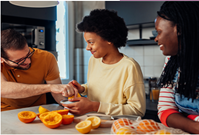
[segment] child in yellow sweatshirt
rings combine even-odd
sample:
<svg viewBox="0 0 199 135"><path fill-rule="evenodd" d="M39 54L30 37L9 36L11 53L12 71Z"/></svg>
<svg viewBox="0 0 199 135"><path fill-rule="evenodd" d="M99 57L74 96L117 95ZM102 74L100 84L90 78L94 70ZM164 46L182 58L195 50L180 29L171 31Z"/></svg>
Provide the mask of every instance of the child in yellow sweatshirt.
<svg viewBox="0 0 199 135"><path fill-rule="evenodd" d="M84 95L87 95L87 98L83 97L75 97L70 101L80 101L70 104L63 104L63 106L69 108L71 113L76 114L84 114L93 111L110 115L133 115L144 116L146 107L145 97L145 93L143 80L143 76L139 65L134 59L127 56L119 52L118 48L126 45L127 35L128 30L122 18L119 17L115 11L111 11L104 9L97 9L92 11L89 16L85 16L82 22L80 22L77 26L78 31L84 32L84 38L87 43L86 49L92 53L92 55L89 61L87 79L87 83L80 85L77 81L73 81L68 84L68 92L63 95L68 97L78 93L78 92Z"/></svg>

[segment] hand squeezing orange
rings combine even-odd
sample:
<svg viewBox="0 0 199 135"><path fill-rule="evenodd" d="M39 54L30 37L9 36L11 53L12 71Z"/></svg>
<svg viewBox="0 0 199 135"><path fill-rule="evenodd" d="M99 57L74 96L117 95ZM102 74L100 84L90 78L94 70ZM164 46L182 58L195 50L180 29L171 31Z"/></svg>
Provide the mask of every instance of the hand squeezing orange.
<svg viewBox="0 0 199 135"><path fill-rule="evenodd" d="M68 97L68 100L70 100L74 98L74 95L70 97ZM77 97L81 97L82 96L78 93Z"/></svg>

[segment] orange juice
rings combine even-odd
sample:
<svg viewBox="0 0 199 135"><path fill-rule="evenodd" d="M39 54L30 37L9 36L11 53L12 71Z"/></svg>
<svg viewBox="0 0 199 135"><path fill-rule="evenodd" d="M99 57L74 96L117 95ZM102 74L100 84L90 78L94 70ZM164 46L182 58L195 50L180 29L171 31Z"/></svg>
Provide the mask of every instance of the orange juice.
<svg viewBox="0 0 199 135"><path fill-rule="evenodd" d="M154 99L152 100L158 100L159 98L159 94L160 90L157 88L156 88L152 89L152 91L150 93L150 100ZM152 96L153 93L153 98Z"/></svg>

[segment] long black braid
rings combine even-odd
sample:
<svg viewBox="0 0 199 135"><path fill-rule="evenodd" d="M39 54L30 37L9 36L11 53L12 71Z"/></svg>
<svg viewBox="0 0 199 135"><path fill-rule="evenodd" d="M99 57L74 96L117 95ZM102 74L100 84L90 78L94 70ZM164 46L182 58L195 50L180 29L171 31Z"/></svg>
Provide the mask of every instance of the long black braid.
<svg viewBox="0 0 199 135"><path fill-rule="evenodd" d="M166 86L170 84L173 86L174 82L172 81L174 78L177 68L180 68L181 73L180 74L178 89L175 91L181 95L183 95L189 99L192 98L192 102L196 98L198 93L196 90L196 86L198 81L199 69L199 2L175 2L169 1L171 2L164 2L164 3L161 7L160 11L157 12L159 16L172 22L176 25L177 25L177 33L179 33L178 38L178 52L176 56L171 56L170 59L167 64L160 77L158 84L162 86Z"/></svg>

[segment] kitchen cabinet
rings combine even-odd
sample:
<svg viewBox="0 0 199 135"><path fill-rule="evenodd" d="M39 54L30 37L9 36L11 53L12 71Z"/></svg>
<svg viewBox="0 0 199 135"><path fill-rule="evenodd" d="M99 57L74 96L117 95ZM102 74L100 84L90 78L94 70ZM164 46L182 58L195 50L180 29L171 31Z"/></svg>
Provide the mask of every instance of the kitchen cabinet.
<svg viewBox="0 0 199 135"><path fill-rule="evenodd" d="M36 8L22 7L14 5L10 3L8 2L10 1L1 1L1 15L5 16L9 16L25 18L36 19L52 21L56 21L57 17L56 19L56 6L52 7L44 8Z"/></svg>
<svg viewBox="0 0 199 135"><path fill-rule="evenodd" d="M155 28L155 26L154 21L157 16L157 12L160 8L164 1L106 1L105 4L106 9L113 10L117 11L118 15L123 18L129 30L134 29L139 29L139 39L133 40L129 40L127 41L127 45L131 46L150 45L157 45L157 44L154 40L154 38L150 39L143 39L142 36L142 29L145 28Z"/></svg>
<svg viewBox="0 0 199 135"><path fill-rule="evenodd" d="M129 40L127 41L127 45L132 46L148 45L156 45L158 44L154 41L155 37L150 37L150 39L143 39L142 36L143 31L141 31L145 28L155 28L155 23L153 22L151 23L145 23L137 25L131 25L126 27L130 30L135 29L139 29L139 39Z"/></svg>
<svg viewBox="0 0 199 135"><path fill-rule="evenodd" d="M45 50L52 51L56 51L56 39L55 33L56 35L56 30L55 21L57 20L56 11L56 5L55 7L41 8L32 8L16 6L9 3L9 1L1 1L1 24L4 23L16 24L25 25L38 26L45 27L45 42L46 46Z"/></svg>
<svg viewBox="0 0 199 135"><path fill-rule="evenodd" d="M148 45L157 45L157 44L154 40L148 39L139 39L135 40L128 40L126 44L129 46L135 46Z"/></svg>

